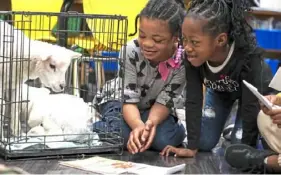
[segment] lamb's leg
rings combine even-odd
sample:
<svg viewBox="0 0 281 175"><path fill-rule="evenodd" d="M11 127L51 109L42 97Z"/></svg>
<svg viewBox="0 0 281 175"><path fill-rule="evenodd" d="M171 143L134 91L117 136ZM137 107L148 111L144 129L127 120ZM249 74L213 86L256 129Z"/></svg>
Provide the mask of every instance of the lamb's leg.
<svg viewBox="0 0 281 175"><path fill-rule="evenodd" d="M59 126L52 120L47 116L43 117L43 122L42 124L45 131L45 134L49 136L46 139L46 141L64 141L64 138L63 133L64 133L61 127Z"/></svg>
<svg viewBox="0 0 281 175"><path fill-rule="evenodd" d="M40 136L45 135L45 132L43 127L39 125L40 126L36 126L32 128L28 131L27 136L35 136L42 135Z"/></svg>

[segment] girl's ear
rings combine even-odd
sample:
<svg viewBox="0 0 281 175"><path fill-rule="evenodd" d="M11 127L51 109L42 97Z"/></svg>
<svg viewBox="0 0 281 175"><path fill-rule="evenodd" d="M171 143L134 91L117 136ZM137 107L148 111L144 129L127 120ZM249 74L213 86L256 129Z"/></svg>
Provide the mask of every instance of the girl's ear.
<svg viewBox="0 0 281 175"><path fill-rule="evenodd" d="M228 42L228 38L227 33L220 33L216 38L216 44L221 47L225 46L225 44L226 46Z"/></svg>

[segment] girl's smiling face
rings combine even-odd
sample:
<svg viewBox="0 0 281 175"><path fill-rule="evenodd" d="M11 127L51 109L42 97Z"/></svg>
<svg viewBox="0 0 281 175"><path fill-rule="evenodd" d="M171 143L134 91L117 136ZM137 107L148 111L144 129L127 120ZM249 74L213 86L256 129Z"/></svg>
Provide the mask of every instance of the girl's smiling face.
<svg viewBox="0 0 281 175"><path fill-rule="evenodd" d="M167 60L168 59L172 56L175 50L175 44L177 41L177 37L174 36L173 37L169 28L168 22L162 20L146 18L147 17L141 17L140 19L140 23L138 40L141 50L141 51L145 58L151 61L156 63Z"/></svg>
<svg viewBox="0 0 281 175"><path fill-rule="evenodd" d="M195 19L188 17L184 20L183 26L182 24L183 42L184 47L187 57L188 61L194 66L197 67L208 61L208 58L211 58L215 48L214 41L214 39L203 31L204 22L203 20Z"/></svg>
<svg viewBox="0 0 281 175"><path fill-rule="evenodd" d="M207 61L209 61L219 65L222 61L223 62L226 57L222 51L225 46L227 42L227 34L225 33L220 33L214 36L204 30L204 26L205 28L207 24L207 21L203 19L199 19L192 17L186 17L182 26L183 42L184 47L186 55L188 60L192 65L196 67L200 66Z"/></svg>

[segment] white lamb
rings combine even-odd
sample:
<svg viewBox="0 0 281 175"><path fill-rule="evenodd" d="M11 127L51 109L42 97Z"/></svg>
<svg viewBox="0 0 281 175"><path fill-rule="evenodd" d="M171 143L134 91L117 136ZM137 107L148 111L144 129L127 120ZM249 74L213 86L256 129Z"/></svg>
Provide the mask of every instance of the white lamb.
<svg viewBox="0 0 281 175"><path fill-rule="evenodd" d="M28 110L28 124L31 129L27 135L64 135L59 137L50 137L46 139L56 141L84 141L89 140L92 132L91 127L93 122L92 121L95 116L95 111L88 104L84 102L82 98L67 94L50 94L43 88L29 87L30 100ZM37 95L41 93L43 95ZM66 135L71 134L73 135Z"/></svg>
<svg viewBox="0 0 281 175"><path fill-rule="evenodd" d="M34 79L39 78L45 87L50 87L53 91L58 92L64 90L65 84L65 74L71 62L71 59L76 58L81 56L81 54L62 47L35 40L31 40L27 37L26 37L22 31L15 28L6 22L0 20L0 97L6 101L19 102L17 103L12 103L11 119L11 123L10 123L13 135L18 136L21 131L19 120L18 107L18 103L21 101L18 90L22 84L24 82L29 79ZM8 96L8 99L4 99L10 89L12 89L12 96ZM2 116L5 110L2 104ZM6 94L2 94L3 91ZM3 131L2 136L3 138Z"/></svg>

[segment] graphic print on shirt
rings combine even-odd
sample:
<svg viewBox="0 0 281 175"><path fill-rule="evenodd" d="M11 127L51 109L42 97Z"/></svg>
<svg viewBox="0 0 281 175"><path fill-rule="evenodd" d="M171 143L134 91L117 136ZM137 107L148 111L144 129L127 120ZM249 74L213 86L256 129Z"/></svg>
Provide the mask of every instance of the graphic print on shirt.
<svg viewBox="0 0 281 175"><path fill-rule="evenodd" d="M142 61L139 67L140 69L139 73L138 71L137 73L137 77L144 77L145 75L143 71L145 71L146 63L145 61Z"/></svg>
<svg viewBox="0 0 281 175"><path fill-rule="evenodd" d="M179 98L181 98L181 93L184 86L184 78L185 74L184 70L184 66L182 62L180 69L175 69L171 68L169 74L167 81L163 81L157 65L144 58L142 54L139 46L137 40L134 40L129 42L126 46L126 55L124 61L125 62L119 61L119 69L118 76L112 80L107 81L103 88L102 95L106 94L108 95L103 97L101 104L111 100L121 99L123 96L124 103L131 103L136 104L140 110L146 110L152 107L156 102L171 108L177 103ZM124 88L122 93L122 88L120 88L120 91L116 91L116 87L120 80L121 84L119 86ZM166 67L170 68L169 66Z"/></svg>
<svg viewBox="0 0 281 175"><path fill-rule="evenodd" d="M240 84L236 81L229 78L231 77L224 75L220 75L219 78L221 79L213 81L206 79L206 76L204 79L204 83L206 87L215 90L213 91L227 92L231 92L238 91L239 85Z"/></svg>

